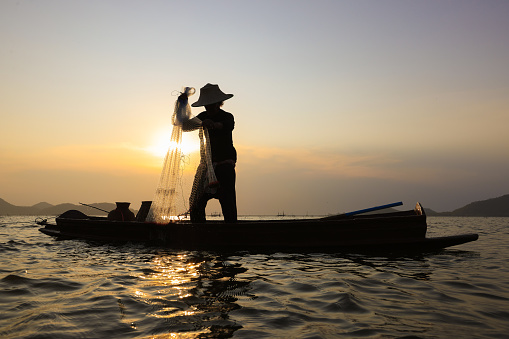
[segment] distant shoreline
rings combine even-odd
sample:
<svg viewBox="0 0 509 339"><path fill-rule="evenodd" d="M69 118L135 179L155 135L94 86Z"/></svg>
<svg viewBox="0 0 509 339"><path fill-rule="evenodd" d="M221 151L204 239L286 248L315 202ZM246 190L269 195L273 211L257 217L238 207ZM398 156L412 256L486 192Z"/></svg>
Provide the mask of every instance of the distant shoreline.
<svg viewBox="0 0 509 339"><path fill-rule="evenodd" d="M75 209L87 214L100 215L106 215L106 212L101 212L95 207L106 211L110 211L116 208L115 204L106 202L89 204L95 208L79 205L69 203L65 203L54 205L44 202L31 206L15 206L0 198L0 216L56 216L61 214L68 210ZM425 212L429 216L477 217L509 217L509 194L503 196L486 200L473 202L455 210L450 212L438 212L425 208ZM292 214L284 217L296 217L300 218L305 217L321 217L326 215L304 215ZM259 216L281 218L282 216L266 214L264 215L238 215L244 217ZM131 209L134 213L138 210Z"/></svg>

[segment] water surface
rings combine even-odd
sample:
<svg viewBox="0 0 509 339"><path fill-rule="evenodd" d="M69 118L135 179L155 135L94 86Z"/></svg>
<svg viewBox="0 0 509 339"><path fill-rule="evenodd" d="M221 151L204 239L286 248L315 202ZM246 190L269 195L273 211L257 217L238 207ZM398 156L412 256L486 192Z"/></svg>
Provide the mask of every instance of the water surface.
<svg viewBox="0 0 509 339"><path fill-rule="evenodd" d="M509 218L473 218L429 217L428 237L473 232L481 235L478 241L438 252L415 255L386 255L311 253L223 253L192 251L176 251L159 247L130 244L105 244L75 240L56 240L39 232L31 217L0 217L0 337L5 338L345 338L397 338L402 337L425 338L509 338L509 277L507 244L509 240Z"/></svg>

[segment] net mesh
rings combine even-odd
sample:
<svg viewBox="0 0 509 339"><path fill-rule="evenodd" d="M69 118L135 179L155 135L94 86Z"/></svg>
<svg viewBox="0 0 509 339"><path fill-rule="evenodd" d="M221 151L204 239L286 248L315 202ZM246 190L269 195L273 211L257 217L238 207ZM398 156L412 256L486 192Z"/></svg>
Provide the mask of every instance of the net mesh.
<svg viewBox="0 0 509 339"><path fill-rule="evenodd" d="M208 130L200 127L199 131L200 145L200 162L196 171L191 193L189 200L190 208L191 210L198 201L202 194L207 193L215 194L219 183L215 175L214 168L211 159L211 153Z"/></svg>
<svg viewBox="0 0 509 339"><path fill-rule="evenodd" d="M146 220L150 222L160 223L164 224L174 220L179 220L185 218L194 204L205 191L214 192L217 182L212 164L209 138L207 130L201 127L201 122L197 117L193 117L191 113L191 108L187 100L183 101L177 100L175 104L172 120L173 127L171 137L170 147L165 157L161 174L148 216ZM189 167L191 162L182 151L182 132L190 132L199 130L200 146L200 161L195 175L189 200L189 209L185 201L185 192L183 179L184 169L187 165ZM187 86L182 92L187 96L194 95L195 89Z"/></svg>

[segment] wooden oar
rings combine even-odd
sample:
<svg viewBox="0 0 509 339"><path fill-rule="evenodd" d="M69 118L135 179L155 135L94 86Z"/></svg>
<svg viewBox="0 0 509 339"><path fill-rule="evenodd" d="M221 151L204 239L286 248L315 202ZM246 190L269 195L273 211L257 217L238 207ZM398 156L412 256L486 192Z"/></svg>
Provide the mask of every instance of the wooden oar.
<svg viewBox="0 0 509 339"><path fill-rule="evenodd" d="M396 203L392 203L373 207L355 211L349 212L342 214L324 217L320 219L324 220L328 220L339 219L346 216L351 216L353 215L365 213L373 211L380 210L392 207L403 205L403 203L401 202L394 202Z"/></svg>
<svg viewBox="0 0 509 339"><path fill-rule="evenodd" d="M79 204L89 207L97 209L104 212L108 213L110 212L97 207L89 205L79 202Z"/></svg>

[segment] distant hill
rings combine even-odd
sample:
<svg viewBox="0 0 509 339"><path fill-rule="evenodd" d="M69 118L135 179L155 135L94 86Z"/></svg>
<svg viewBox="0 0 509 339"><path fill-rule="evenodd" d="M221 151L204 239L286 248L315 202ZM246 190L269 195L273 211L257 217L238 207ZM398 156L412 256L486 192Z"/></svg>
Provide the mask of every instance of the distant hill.
<svg viewBox="0 0 509 339"><path fill-rule="evenodd" d="M424 208L424 210L427 216L439 216L442 214L439 212L437 212L433 210L428 208Z"/></svg>
<svg viewBox="0 0 509 339"><path fill-rule="evenodd" d="M38 209L41 210L51 207L52 207L54 206L46 202L42 202L32 206L32 208Z"/></svg>
<svg viewBox="0 0 509 339"><path fill-rule="evenodd" d="M81 205L77 205L69 203L54 205L44 202L39 203L32 206L16 206L11 204L0 198L0 216L5 215L29 215L54 216L59 215L68 210L75 209L89 215L106 215L107 213L94 208ZM110 211L116 208L116 204L103 202L105 203L95 203L90 205L101 209L105 211Z"/></svg>
<svg viewBox="0 0 509 339"><path fill-rule="evenodd" d="M464 216L487 217L509 217L509 194L496 198L488 199L486 200L473 202L462 207L454 210L451 212L437 212L430 209L425 209L426 214L429 216Z"/></svg>
<svg viewBox="0 0 509 339"><path fill-rule="evenodd" d="M16 206L11 204L0 198L0 215L33 215L33 211L35 211L38 209L33 209L30 207L20 206Z"/></svg>
<svg viewBox="0 0 509 339"><path fill-rule="evenodd" d="M499 197L481 201L473 202L465 206L448 213L448 215L455 216L479 216L483 217L487 216L496 217L509 217L509 194Z"/></svg>

